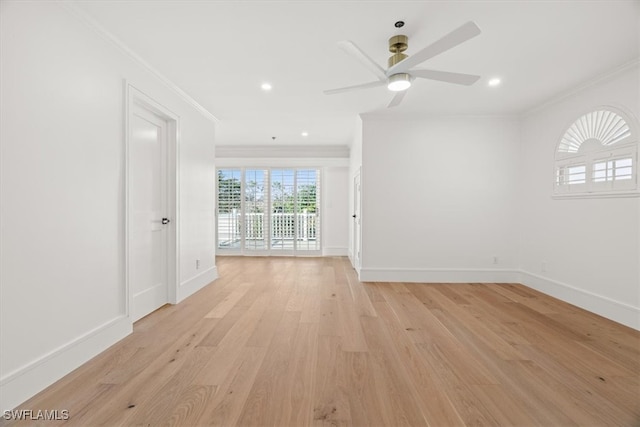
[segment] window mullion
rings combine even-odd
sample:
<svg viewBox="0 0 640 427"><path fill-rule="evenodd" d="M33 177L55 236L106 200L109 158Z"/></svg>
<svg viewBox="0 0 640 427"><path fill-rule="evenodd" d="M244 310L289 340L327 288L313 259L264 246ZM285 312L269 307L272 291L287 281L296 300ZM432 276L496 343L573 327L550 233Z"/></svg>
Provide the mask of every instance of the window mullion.
<svg viewBox="0 0 640 427"><path fill-rule="evenodd" d="M638 191L637 172L638 138L637 133L637 124L623 112L608 106L603 106L581 116L566 129L556 148L554 175L554 195L561 197L587 197L632 196L640 195Z"/></svg>
<svg viewBox="0 0 640 427"><path fill-rule="evenodd" d="M240 227L241 249L241 253L245 254L246 248L246 220L245 209L246 205L245 201L246 193L245 195L246 187L245 182L246 176L246 172L244 168L241 168L241 185L240 192L241 196L240 211Z"/></svg>
<svg viewBox="0 0 640 427"><path fill-rule="evenodd" d="M298 188L297 183L298 173L298 169L293 169L293 201L294 221L293 244L293 248L294 254L297 253L298 240L299 224L298 196Z"/></svg>
<svg viewBox="0 0 640 427"><path fill-rule="evenodd" d="M271 233L272 215L271 192L271 169L267 168L265 170L265 196L266 200L264 218L264 235L266 250L269 255L271 254L271 244L272 238Z"/></svg>

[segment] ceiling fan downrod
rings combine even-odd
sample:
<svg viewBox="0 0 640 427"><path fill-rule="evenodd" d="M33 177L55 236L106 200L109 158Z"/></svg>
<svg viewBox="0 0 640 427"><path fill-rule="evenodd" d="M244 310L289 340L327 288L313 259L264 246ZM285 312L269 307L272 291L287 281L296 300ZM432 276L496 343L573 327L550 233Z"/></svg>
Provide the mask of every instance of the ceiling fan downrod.
<svg viewBox="0 0 640 427"><path fill-rule="evenodd" d="M388 58L388 66L389 68L400 62L408 57L407 55L403 53L408 47L408 37L404 35L395 35L389 39L389 51L394 54Z"/></svg>

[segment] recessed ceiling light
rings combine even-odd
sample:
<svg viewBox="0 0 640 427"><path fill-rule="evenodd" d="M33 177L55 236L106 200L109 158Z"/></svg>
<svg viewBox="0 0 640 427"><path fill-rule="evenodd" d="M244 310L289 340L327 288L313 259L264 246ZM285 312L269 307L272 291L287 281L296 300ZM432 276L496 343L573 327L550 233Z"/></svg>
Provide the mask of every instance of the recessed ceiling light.
<svg viewBox="0 0 640 427"><path fill-rule="evenodd" d="M489 86L494 87L499 86L501 83L501 79L499 78L493 78L489 80L488 83Z"/></svg>
<svg viewBox="0 0 640 427"><path fill-rule="evenodd" d="M304 131L300 134L304 137L306 137L310 134L308 132Z"/></svg>
<svg viewBox="0 0 640 427"><path fill-rule="evenodd" d="M266 82L264 83L262 83L261 88L265 91L270 91L272 89L272 85L270 83Z"/></svg>

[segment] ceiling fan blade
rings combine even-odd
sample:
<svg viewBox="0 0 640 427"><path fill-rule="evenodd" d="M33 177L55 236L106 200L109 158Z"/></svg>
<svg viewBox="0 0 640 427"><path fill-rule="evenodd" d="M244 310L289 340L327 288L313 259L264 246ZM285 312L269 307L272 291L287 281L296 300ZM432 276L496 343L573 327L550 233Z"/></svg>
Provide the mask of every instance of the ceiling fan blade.
<svg viewBox="0 0 640 427"><path fill-rule="evenodd" d="M356 85L328 90L324 90L324 94L328 95L341 93L355 90L364 89L385 85L387 81L381 81L377 81Z"/></svg>
<svg viewBox="0 0 640 427"><path fill-rule="evenodd" d="M339 47L357 60L368 69L374 73L378 79L382 80L386 80L385 70L363 51L354 43L349 40L338 42Z"/></svg>
<svg viewBox="0 0 640 427"><path fill-rule="evenodd" d="M464 42L480 34L481 30L474 22L470 21L446 35L437 41L419 51L386 70L388 76L393 74L406 72L411 68L427 60Z"/></svg>
<svg viewBox="0 0 640 427"><path fill-rule="evenodd" d="M405 91L401 91L397 92L388 105L387 108L391 108L395 107L401 103L407 92L407 90L403 90Z"/></svg>
<svg viewBox="0 0 640 427"><path fill-rule="evenodd" d="M481 78L481 76L458 73L441 71L424 69L414 69L409 71L410 75L414 77L436 80L451 83L463 85L471 85Z"/></svg>

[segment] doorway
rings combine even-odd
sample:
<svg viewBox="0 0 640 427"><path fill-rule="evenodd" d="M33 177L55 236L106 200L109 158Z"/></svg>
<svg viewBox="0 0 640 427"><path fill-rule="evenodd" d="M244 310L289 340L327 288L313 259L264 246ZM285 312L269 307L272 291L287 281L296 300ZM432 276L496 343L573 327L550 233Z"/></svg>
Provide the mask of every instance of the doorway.
<svg viewBox="0 0 640 427"><path fill-rule="evenodd" d="M320 170L316 168L222 168L217 170L218 181L217 190L217 221L218 255L238 255L236 254L289 256L302 255L321 255L320 194Z"/></svg>
<svg viewBox="0 0 640 427"><path fill-rule="evenodd" d="M126 212L126 277L128 301L128 312L133 322L143 317L167 303L175 302L176 272L176 155L177 117L132 86L128 86L129 100L126 157Z"/></svg>
<svg viewBox="0 0 640 427"><path fill-rule="evenodd" d="M354 204L352 217L353 219L353 265L359 275L361 264L361 185L360 172L354 176L353 191L354 196L353 201Z"/></svg>

